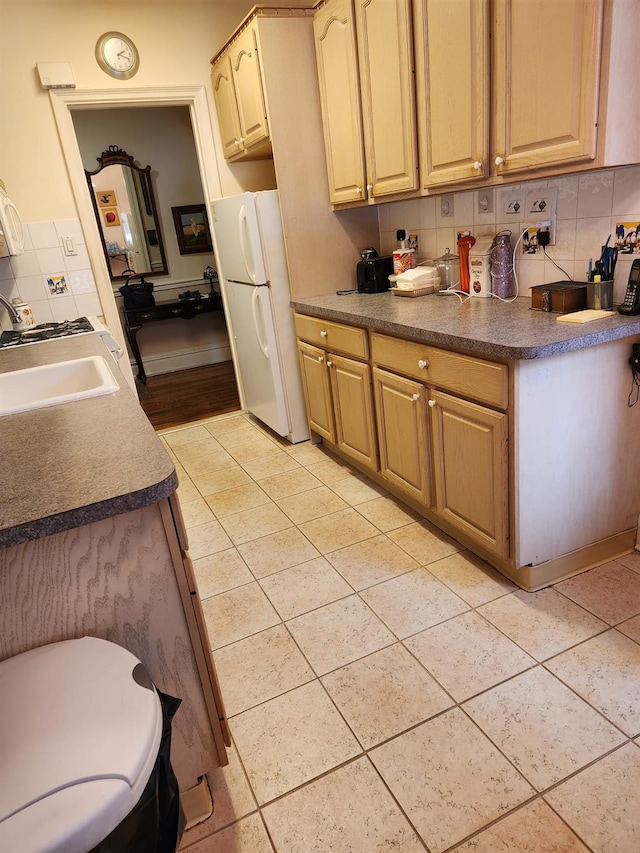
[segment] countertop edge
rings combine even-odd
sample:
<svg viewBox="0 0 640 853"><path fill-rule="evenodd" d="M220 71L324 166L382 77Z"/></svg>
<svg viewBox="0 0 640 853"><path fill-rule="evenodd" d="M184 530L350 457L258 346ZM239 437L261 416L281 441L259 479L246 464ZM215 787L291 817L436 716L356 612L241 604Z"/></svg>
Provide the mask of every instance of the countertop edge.
<svg viewBox="0 0 640 853"><path fill-rule="evenodd" d="M6 548L82 526L142 508L157 503L175 492L179 486L175 468L168 477L156 484L134 492L117 496L113 498L53 515L33 520L11 528L0 530L0 549Z"/></svg>

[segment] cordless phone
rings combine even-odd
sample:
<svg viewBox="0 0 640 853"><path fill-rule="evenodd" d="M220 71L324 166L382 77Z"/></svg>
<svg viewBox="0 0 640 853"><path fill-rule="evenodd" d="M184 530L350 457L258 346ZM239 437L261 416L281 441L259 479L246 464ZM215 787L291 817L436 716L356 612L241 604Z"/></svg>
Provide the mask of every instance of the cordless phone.
<svg viewBox="0 0 640 853"><path fill-rule="evenodd" d="M618 312L624 315L636 315L640 314L640 259L635 259L632 264L625 296L622 304L617 308Z"/></svg>

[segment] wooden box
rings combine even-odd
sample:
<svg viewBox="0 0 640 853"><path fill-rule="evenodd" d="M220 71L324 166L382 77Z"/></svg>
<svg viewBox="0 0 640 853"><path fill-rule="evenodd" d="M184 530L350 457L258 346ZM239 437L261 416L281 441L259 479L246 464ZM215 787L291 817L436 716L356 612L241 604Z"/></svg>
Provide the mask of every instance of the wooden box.
<svg viewBox="0 0 640 853"><path fill-rule="evenodd" d="M564 314L582 310L587 307L587 284L564 281L535 286L531 288L531 308L533 309Z"/></svg>

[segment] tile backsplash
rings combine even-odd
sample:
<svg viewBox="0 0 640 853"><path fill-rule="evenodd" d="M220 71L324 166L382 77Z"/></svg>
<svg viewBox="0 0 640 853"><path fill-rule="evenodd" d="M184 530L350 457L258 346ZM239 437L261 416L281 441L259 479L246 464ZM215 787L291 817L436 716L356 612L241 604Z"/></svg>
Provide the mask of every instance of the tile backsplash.
<svg viewBox="0 0 640 853"><path fill-rule="evenodd" d="M30 223L25 226L25 250L23 254L6 258L0 258L0 292L9 299L17 297L31 306L36 323L59 322L89 315L101 315L102 311L80 223L76 218L49 222ZM12 328L9 314L3 309L0 313L0 328L4 330Z"/></svg>
<svg viewBox="0 0 640 853"><path fill-rule="evenodd" d="M512 230L512 247L527 223L525 218L520 222L505 222L501 220L501 194L511 192L519 186L527 190L537 187L558 187L556 244L547 247L547 257L541 252L535 255L515 254L520 296L529 296L531 286L566 279L582 282L586 281L588 261L599 257L602 246L611 233L611 245L615 242L616 222L640 222L640 165L590 172L494 188L493 213L479 213L478 200L479 190L453 193L453 216L446 218L441 215L441 198L437 196L379 205L380 254L390 254L397 245L396 231L403 228L419 236L418 259L429 259L442 255L447 248L456 253L457 233L469 230L475 237L492 235L506 228ZM632 260L638 255L620 254L615 273L614 300L617 304L623 299ZM563 272L554 265L553 260L562 268Z"/></svg>

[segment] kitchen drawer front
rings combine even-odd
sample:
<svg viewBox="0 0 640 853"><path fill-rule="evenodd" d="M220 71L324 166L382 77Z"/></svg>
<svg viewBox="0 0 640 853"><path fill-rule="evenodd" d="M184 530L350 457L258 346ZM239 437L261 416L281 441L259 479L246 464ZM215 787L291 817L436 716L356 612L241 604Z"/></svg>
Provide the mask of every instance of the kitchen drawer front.
<svg viewBox="0 0 640 853"><path fill-rule="evenodd" d="M426 384L445 389L459 395L505 410L508 404L508 366L459 354L422 344L373 333L371 337L372 360L374 364L418 380Z"/></svg>
<svg viewBox="0 0 640 853"><path fill-rule="evenodd" d="M298 338L321 347L346 354L364 360L368 359L368 351L367 332L363 329L331 322L304 315L294 314L296 331Z"/></svg>

